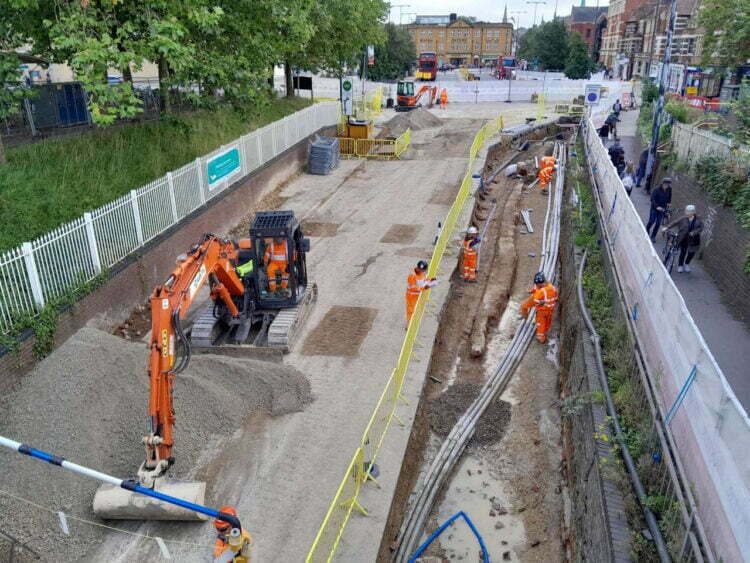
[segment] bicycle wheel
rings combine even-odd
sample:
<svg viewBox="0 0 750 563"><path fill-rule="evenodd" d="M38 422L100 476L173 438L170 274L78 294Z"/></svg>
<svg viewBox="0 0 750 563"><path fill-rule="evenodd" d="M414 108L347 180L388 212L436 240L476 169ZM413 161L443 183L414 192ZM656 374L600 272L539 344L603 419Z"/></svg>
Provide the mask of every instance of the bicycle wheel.
<svg viewBox="0 0 750 563"><path fill-rule="evenodd" d="M670 249L665 259L665 267L670 275L671 275L673 269L675 258L675 256L676 252L672 249Z"/></svg>

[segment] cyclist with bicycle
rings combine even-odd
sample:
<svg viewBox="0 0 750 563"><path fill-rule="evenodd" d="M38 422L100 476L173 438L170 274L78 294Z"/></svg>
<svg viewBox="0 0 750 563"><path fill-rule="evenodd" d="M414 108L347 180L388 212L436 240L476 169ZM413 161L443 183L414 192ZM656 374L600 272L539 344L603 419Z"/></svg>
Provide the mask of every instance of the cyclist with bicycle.
<svg viewBox="0 0 750 563"><path fill-rule="evenodd" d="M663 231L669 231L675 228L677 229L675 244L679 248L678 273L690 272L691 270L689 265L700 245L700 234L703 228L703 221L696 213L696 209L694 205L687 205L685 209L685 215L663 228Z"/></svg>
<svg viewBox="0 0 750 563"><path fill-rule="evenodd" d="M647 232L653 242L654 242L664 219L672 199L672 179L667 177L662 180L662 184L652 191L651 196L651 204L649 218L646 227Z"/></svg>

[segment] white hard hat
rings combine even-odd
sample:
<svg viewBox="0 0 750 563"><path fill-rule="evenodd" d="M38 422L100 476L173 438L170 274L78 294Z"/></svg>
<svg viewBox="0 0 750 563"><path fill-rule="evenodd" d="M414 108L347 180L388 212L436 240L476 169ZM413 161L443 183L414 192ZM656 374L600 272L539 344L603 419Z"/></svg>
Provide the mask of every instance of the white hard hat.
<svg viewBox="0 0 750 563"><path fill-rule="evenodd" d="M696 208L694 205L690 204L685 207L685 212L688 213L695 213L696 209Z"/></svg>
<svg viewBox="0 0 750 563"><path fill-rule="evenodd" d="M478 233L478 229L476 227L472 226L470 226L467 231L468 234L476 234Z"/></svg>

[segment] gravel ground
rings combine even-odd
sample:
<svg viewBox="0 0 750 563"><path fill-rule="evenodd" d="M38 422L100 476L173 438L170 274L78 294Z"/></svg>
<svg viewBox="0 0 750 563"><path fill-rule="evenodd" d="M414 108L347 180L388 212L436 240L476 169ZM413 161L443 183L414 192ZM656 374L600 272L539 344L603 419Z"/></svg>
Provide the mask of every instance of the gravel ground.
<svg viewBox="0 0 750 563"><path fill-rule="evenodd" d="M1 401L0 428L4 435L120 477L133 477L145 454L140 439L147 430L148 381L145 373L146 349L143 343L131 342L89 327L79 331L34 370L14 393ZM170 473L173 477L192 478L196 472L198 459L216 441L232 433L249 418L264 413L274 416L300 411L312 400L309 381L296 369L278 364L206 355L192 357L190 368L175 378L175 409L177 414L175 455L177 462ZM90 520L96 520L90 508L97 484L74 474L3 450L0 454L0 489L44 506ZM69 561L83 557L92 546L101 542L103 535L100 530L88 525L75 525L69 538L62 535L54 515L0 494L0 529L26 543L48 560Z"/></svg>
<svg viewBox="0 0 750 563"><path fill-rule="evenodd" d="M432 431L441 436L446 437L458 420L478 396L482 386L478 384L466 384L462 383L453 385L440 394L437 399L433 401L430 407L430 424ZM472 444L488 444L498 442L502 439L506 428L511 418L511 405L505 401L497 399L486 409L475 428L475 432L472 440Z"/></svg>
<svg viewBox="0 0 750 563"><path fill-rule="evenodd" d="M429 111L421 108L406 112L402 112L398 113L385 124L385 127L388 131L390 135L397 136L401 134L410 128L414 131L419 131L425 129L439 127L443 125L443 121Z"/></svg>

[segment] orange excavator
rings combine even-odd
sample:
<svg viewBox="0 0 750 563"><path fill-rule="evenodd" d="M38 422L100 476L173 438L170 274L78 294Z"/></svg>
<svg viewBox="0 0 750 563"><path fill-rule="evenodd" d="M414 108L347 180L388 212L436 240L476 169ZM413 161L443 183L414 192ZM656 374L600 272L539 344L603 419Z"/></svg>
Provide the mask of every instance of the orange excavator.
<svg viewBox="0 0 750 563"><path fill-rule="evenodd" d="M150 297L152 326L149 349L148 370L150 389L148 408L149 434L143 438L147 456L137 472L141 486L200 505L204 502L206 483L171 479L165 475L174 462L173 456L175 413L173 403L173 379L189 365L192 349L218 330L222 335L216 340L208 339L207 344L218 351L224 343L234 346L245 344L254 326L264 333L263 344L273 347L274 342L288 346L291 333L297 328L300 311L314 300L317 288L307 280L305 257L310 245L291 211L258 212L250 232L251 238L232 241L208 234L186 254L178 257L176 266L164 284L156 287ZM193 520L206 518L196 512L135 494L120 487L104 484L97 490L94 500L94 512L104 519L168 520ZM269 241L282 241L289 258L284 274L289 279L284 292L269 293L268 288L276 283L264 272L263 259ZM199 318L188 333L182 323L199 292L207 284L212 304L207 309L211 314L210 328ZM196 341L193 333L201 322L204 331ZM276 324L275 337L269 334Z"/></svg>
<svg viewBox="0 0 750 563"><path fill-rule="evenodd" d="M437 98L438 86L430 86L424 85L415 93L415 82L411 80L398 81L397 88L397 103L395 107L395 111L410 111L422 106L419 102L422 96L428 94L427 108L432 108Z"/></svg>

